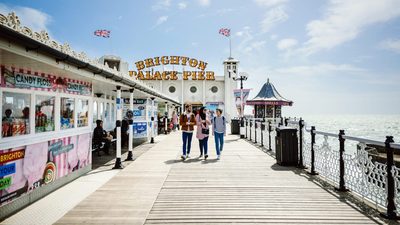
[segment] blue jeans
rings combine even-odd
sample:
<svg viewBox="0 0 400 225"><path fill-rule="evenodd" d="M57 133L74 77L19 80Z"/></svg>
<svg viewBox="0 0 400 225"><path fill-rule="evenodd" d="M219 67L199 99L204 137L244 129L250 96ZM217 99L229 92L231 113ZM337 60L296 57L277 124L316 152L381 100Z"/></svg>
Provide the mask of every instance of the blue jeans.
<svg viewBox="0 0 400 225"><path fill-rule="evenodd" d="M223 150L224 136L224 134L222 133L214 132L214 136L216 148L217 155L219 156L221 151Z"/></svg>
<svg viewBox="0 0 400 225"><path fill-rule="evenodd" d="M189 154L190 152L192 139L193 133L183 132L182 133L183 149L183 155Z"/></svg>
<svg viewBox="0 0 400 225"><path fill-rule="evenodd" d="M207 137L203 138L205 139L199 140L200 153L202 156L204 152L204 155L207 155L208 153L208 135Z"/></svg>

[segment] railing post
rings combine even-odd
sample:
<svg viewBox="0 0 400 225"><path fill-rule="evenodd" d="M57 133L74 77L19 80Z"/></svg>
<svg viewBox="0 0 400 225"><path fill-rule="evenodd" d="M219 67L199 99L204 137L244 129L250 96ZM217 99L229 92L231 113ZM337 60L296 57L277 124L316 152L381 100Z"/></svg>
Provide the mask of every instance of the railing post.
<svg viewBox="0 0 400 225"><path fill-rule="evenodd" d="M248 126L248 122L247 118L245 123L246 125L246 131L245 138L247 139L248 138L247 133L248 128L247 130Z"/></svg>
<svg viewBox="0 0 400 225"><path fill-rule="evenodd" d="M255 138L253 139L255 139L254 143L257 143L257 129L258 125L257 127L257 122L255 119L254 123L255 127L254 125L255 129L254 128L255 132Z"/></svg>
<svg viewBox="0 0 400 225"><path fill-rule="evenodd" d="M249 140L252 141L252 136L251 138L252 134L251 136L252 132L251 130L252 126L252 121L250 118L250 127L249 131L250 135Z"/></svg>
<svg viewBox="0 0 400 225"><path fill-rule="evenodd" d="M315 153L314 149L315 139L315 126L312 126L311 129L311 171L308 173L311 175L318 175L317 171L316 173L315 170Z"/></svg>
<svg viewBox="0 0 400 225"><path fill-rule="evenodd" d="M263 119L263 121L261 123L261 147L265 146L264 145L263 140L264 132L262 131L265 131L265 119Z"/></svg>
<svg viewBox="0 0 400 225"><path fill-rule="evenodd" d="M268 125L269 139L269 146L268 151L272 151L271 144L271 133L272 129L271 125L271 121L268 121Z"/></svg>
<svg viewBox="0 0 400 225"><path fill-rule="evenodd" d="M304 169L306 168L303 164L303 134L304 122L300 117L299 124L299 157L300 155L299 159L298 168Z"/></svg>
<svg viewBox="0 0 400 225"><path fill-rule="evenodd" d="M334 189L338 191L345 192L349 190L345 187L344 173L345 175L345 167L344 162L343 155L345 151L345 140L343 137L345 134L344 130L340 130L339 133L339 172L340 172L339 177L339 187Z"/></svg>
<svg viewBox="0 0 400 225"><path fill-rule="evenodd" d="M395 181L392 173L392 169L394 165L394 158L393 160L394 149L389 144L394 142L393 137L394 136L386 136L385 147L385 148L387 155L387 160L386 164L387 168L387 184L386 182L387 188L387 209L386 213L380 213L383 217L388 219L395 220L399 219L399 218L396 213L395 198Z"/></svg>

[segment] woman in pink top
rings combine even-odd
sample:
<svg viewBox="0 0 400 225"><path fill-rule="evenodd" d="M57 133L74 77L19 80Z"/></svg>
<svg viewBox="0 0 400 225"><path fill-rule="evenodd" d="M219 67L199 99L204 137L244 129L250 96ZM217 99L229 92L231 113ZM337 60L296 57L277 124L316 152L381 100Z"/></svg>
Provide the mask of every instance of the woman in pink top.
<svg viewBox="0 0 400 225"><path fill-rule="evenodd" d="M208 142L209 130L209 126L211 122L207 116L205 107L201 107L199 111L199 113L196 117L197 131L196 136L199 140L200 154L199 158L203 157L203 152L205 161L208 157Z"/></svg>

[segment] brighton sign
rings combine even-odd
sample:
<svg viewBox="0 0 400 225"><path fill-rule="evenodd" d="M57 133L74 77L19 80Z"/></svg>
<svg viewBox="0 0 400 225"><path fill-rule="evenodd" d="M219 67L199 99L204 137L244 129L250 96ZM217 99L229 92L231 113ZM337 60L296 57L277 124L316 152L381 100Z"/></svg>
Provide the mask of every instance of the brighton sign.
<svg viewBox="0 0 400 225"><path fill-rule="evenodd" d="M135 78L139 80L178 80L178 71L154 71L153 67L159 66L168 65L189 66L192 70L184 71L182 73L182 80L215 80L215 76L213 71L205 71L208 63L196 59L183 56L162 56L160 57L155 57L135 62L135 64L137 71L129 71L130 76ZM151 70L142 71L145 69L152 69Z"/></svg>

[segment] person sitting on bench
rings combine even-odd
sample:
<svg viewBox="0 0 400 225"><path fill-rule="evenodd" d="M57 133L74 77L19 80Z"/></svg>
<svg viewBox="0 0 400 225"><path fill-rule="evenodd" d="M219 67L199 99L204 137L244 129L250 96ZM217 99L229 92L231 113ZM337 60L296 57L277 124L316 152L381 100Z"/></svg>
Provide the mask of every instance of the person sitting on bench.
<svg viewBox="0 0 400 225"><path fill-rule="evenodd" d="M102 120L96 120L97 127L94 129L93 136L93 145L96 146L102 146L102 143L104 143L103 151L108 155L109 155L109 148L111 144L111 141L113 137L102 128L103 124Z"/></svg>

